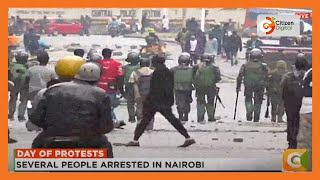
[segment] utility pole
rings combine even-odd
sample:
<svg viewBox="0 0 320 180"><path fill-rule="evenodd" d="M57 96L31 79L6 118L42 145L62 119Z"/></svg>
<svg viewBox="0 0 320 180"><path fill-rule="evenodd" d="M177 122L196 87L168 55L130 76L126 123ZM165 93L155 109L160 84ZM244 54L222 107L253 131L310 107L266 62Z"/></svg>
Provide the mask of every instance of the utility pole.
<svg viewBox="0 0 320 180"><path fill-rule="evenodd" d="M186 20L187 8L182 8L182 27L185 27L186 25Z"/></svg>
<svg viewBox="0 0 320 180"><path fill-rule="evenodd" d="M202 8L201 11L201 29L204 33L205 29L205 8Z"/></svg>

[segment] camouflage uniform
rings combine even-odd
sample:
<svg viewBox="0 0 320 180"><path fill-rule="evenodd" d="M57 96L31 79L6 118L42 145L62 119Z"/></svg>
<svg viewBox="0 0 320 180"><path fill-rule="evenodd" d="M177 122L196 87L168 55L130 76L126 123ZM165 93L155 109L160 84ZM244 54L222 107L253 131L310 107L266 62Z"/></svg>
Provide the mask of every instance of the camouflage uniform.
<svg viewBox="0 0 320 180"><path fill-rule="evenodd" d="M129 81L131 74L136 71L140 68L140 65L138 64L140 61L139 55L137 53L133 52L129 53L127 58L126 61L130 63L128 64L123 67L124 75L125 94L125 97L127 101L127 108L129 116L129 122L135 122L135 117L136 113L135 106L135 98L133 85Z"/></svg>
<svg viewBox="0 0 320 180"><path fill-rule="evenodd" d="M248 121L251 121L253 112L254 112L254 122L258 122L260 118L261 104L262 104L264 91L266 85L268 74L269 69L266 64L263 63L259 61L251 61L253 60L249 61L240 68L240 70L239 74L237 78L237 92L238 90L239 92L241 84L243 78L244 82L244 92L245 100L246 112L247 112L246 116ZM254 105L252 101L252 100L254 100Z"/></svg>
<svg viewBox="0 0 320 180"><path fill-rule="evenodd" d="M179 120L182 121L188 121L188 116L190 112L190 103L193 101L192 96L192 92L193 88L192 84L193 76L193 69L186 65L182 64L172 68L171 70L174 74L174 81L175 99L179 116Z"/></svg>
<svg viewBox="0 0 320 180"><path fill-rule="evenodd" d="M136 112L135 111L135 100L134 91L133 87L131 83L129 83L129 77L131 76L132 72L134 72L139 69L140 66L138 65L129 64L123 67L124 72L124 76L125 92L126 92L125 94L127 102L127 108L129 116L129 122L135 122L135 116Z"/></svg>
<svg viewBox="0 0 320 180"><path fill-rule="evenodd" d="M16 57L17 63L10 63L9 68L9 76L14 84L15 84L10 93L9 108L9 119L14 120L13 116L15 112L18 95L20 95L20 102L18 110L18 120L22 121L26 119L25 118L24 115L27 107L27 103L29 94L29 88L30 76L31 76L30 72L25 64L28 58L28 56L26 52L20 52ZM22 54L24 55L19 55Z"/></svg>
<svg viewBox="0 0 320 180"><path fill-rule="evenodd" d="M281 60L276 63L276 68L274 71L270 72L268 80L268 95L270 96L271 104L271 111L272 117L271 121L274 122L276 122L276 117L278 122L283 122L282 118L284 114L284 106L282 98L281 89L280 83L283 76L286 72L287 67L286 63L282 60Z"/></svg>
<svg viewBox="0 0 320 180"><path fill-rule="evenodd" d="M139 87L139 81L140 75L144 75L147 76L152 75L152 74L154 70L148 67L142 67L136 71L133 72L130 77L129 82L130 83L132 84L134 91L134 101L136 104L137 120L139 124L142 120L143 116L143 105L147 97L140 94ZM148 125L146 129L147 130L152 130L153 128L154 122L154 118L153 118Z"/></svg>
<svg viewBox="0 0 320 180"><path fill-rule="evenodd" d="M209 61L206 62L202 62L195 66L194 67L195 71L194 78L194 85L196 90L197 104L197 114L198 122L203 122L204 120L204 115L207 110L208 120L209 121L215 121L214 116L214 101L216 94L216 83L220 81L221 79L220 69ZM207 103L206 100L206 96L207 98Z"/></svg>

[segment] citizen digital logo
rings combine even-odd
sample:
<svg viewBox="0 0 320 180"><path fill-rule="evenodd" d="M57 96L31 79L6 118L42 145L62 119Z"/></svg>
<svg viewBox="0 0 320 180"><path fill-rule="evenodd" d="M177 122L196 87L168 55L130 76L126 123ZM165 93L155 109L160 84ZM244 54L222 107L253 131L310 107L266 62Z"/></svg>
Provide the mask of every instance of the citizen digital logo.
<svg viewBox="0 0 320 180"><path fill-rule="evenodd" d="M257 22L257 32L259 36L272 36L276 37L287 36L298 36L300 33L300 19L298 15L293 14L291 15L258 15Z"/></svg>
<svg viewBox="0 0 320 180"><path fill-rule="evenodd" d="M283 31L288 30L292 30L292 29L295 24L293 21L275 21L276 26L276 30L280 30Z"/></svg>

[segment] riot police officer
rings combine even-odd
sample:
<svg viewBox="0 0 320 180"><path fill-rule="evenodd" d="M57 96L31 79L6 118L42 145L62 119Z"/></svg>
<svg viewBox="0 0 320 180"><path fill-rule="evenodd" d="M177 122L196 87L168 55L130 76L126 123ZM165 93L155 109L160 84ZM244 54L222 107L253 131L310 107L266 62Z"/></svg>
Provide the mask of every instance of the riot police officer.
<svg viewBox="0 0 320 180"><path fill-rule="evenodd" d="M14 114L16 109L16 105L18 97L19 95L20 105L19 103L18 114L18 120L20 121L24 121L26 120L24 116L27 106L28 97L29 93L29 85L31 74L26 65L29 55L25 50L20 50L15 57L16 61L16 63L10 63L9 68L9 75L10 79L15 85L10 92L9 108L9 112L8 117L10 120L14 120Z"/></svg>
<svg viewBox="0 0 320 180"><path fill-rule="evenodd" d="M129 64L128 64L123 67L124 75L125 94L125 97L127 101L127 108L129 116L129 120L128 121L133 123L136 122L135 117L136 112L135 109L135 102L134 89L132 83L129 83L129 79L132 73L138 70L140 67L139 62L140 64L140 59L139 54L134 52L130 52L127 56L126 62L129 62Z"/></svg>
<svg viewBox="0 0 320 180"><path fill-rule="evenodd" d="M239 74L237 78L237 85L236 89L237 93L240 91L242 80L244 84L244 91L246 111L246 115L247 121L252 121L252 117L255 122L259 122L260 117L261 105L263 100L264 90L266 86L268 75L269 69L266 64L262 62L263 55L261 50L254 48L250 53L250 60L240 68ZM253 104L252 99L254 102Z"/></svg>
<svg viewBox="0 0 320 180"><path fill-rule="evenodd" d="M197 104L197 114L198 122L200 123L204 123L204 115L207 109L208 118L208 121L215 121L214 114L214 101L216 94L216 83L218 83L221 79L220 69L212 63L212 56L206 53L202 55L201 60L202 62L195 66L194 67L194 86L196 90ZM206 100L207 97L207 102Z"/></svg>
<svg viewBox="0 0 320 180"><path fill-rule="evenodd" d="M284 107L281 92L281 85L280 87L281 80L283 76L287 71L287 65L285 61L281 60L277 61L275 70L271 71L268 78L268 86L267 90L270 97L271 103L271 121L280 123L284 122L282 118L284 114Z"/></svg>
<svg viewBox="0 0 320 180"><path fill-rule="evenodd" d="M184 122L188 121L188 117L190 110L190 103L193 101L192 96L193 84L192 86L193 80L193 71L192 67L188 66L190 59L187 55L180 55L178 61L179 65L172 68L171 71L173 72L174 76L174 81L175 99L179 116L179 120Z"/></svg>

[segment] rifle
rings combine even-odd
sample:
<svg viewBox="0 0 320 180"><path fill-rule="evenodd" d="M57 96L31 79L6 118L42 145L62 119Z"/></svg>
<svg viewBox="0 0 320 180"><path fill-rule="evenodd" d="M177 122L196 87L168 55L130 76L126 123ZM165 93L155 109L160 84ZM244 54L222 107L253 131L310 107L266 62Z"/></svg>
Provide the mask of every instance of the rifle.
<svg viewBox="0 0 320 180"><path fill-rule="evenodd" d="M235 103L234 116L234 121L236 117L237 106L238 102L239 91L237 91L236 102Z"/></svg>
<svg viewBox="0 0 320 180"><path fill-rule="evenodd" d="M221 99L219 95L217 93L216 97L219 102L222 106L224 108L225 108L224 104L223 104Z"/></svg>
<svg viewBox="0 0 320 180"><path fill-rule="evenodd" d="M222 102L221 97L220 99L219 92L220 88L218 87L216 87L216 95L214 105L213 117L215 114L217 103L218 100L219 102L223 107L224 109L225 107Z"/></svg>
<svg viewBox="0 0 320 180"><path fill-rule="evenodd" d="M219 92L220 88L218 87L216 87L216 96L214 102L214 108L213 113L213 117L215 117L215 113L217 104L218 98L217 99Z"/></svg>
<svg viewBox="0 0 320 180"><path fill-rule="evenodd" d="M265 114L265 118L269 118L269 112L270 100L270 96L271 95L267 94L267 108Z"/></svg>

